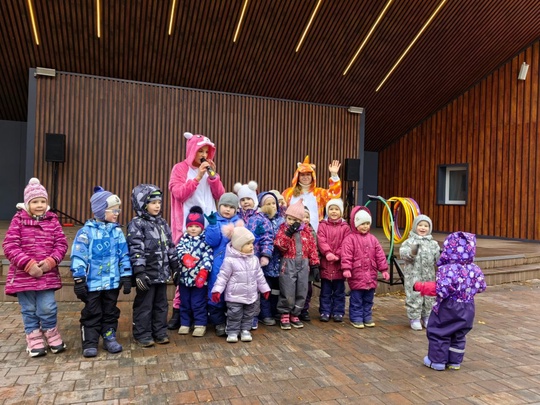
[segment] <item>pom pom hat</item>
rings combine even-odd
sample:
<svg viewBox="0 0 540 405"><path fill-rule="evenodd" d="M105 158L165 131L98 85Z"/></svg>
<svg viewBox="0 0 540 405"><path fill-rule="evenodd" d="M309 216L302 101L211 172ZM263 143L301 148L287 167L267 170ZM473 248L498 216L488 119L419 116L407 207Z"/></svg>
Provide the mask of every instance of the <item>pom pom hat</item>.
<svg viewBox="0 0 540 405"><path fill-rule="evenodd" d="M258 185L255 181L251 181L247 184L242 185L241 183L236 183L233 188L237 195L240 200L243 198L251 198L254 203L254 211L258 206L258 200L256 192Z"/></svg>
<svg viewBox="0 0 540 405"><path fill-rule="evenodd" d="M303 203L303 199L300 199L293 204L292 204L288 207L285 213L287 215L295 218L301 221L303 220L305 213L305 209Z"/></svg>
<svg viewBox="0 0 540 405"><path fill-rule="evenodd" d="M186 220L186 228L193 225L198 226L202 229L204 229L204 220L203 211L201 207L197 206L192 206Z"/></svg>
<svg viewBox="0 0 540 405"><path fill-rule="evenodd" d="M24 203L27 209L30 201L36 198L42 197L48 200L48 194L44 186L40 184L40 181L36 178L31 178L28 183L24 190Z"/></svg>
<svg viewBox="0 0 540 405"><path fill-rule="evenodd" d="M105 210L113 206L121 204L121 200L118 196L113 194L109 191L104 190L101 186L95 186L94 189L94 193L90 199L91 207L92 211L97 219L103 221L105 220Z"/></svg>

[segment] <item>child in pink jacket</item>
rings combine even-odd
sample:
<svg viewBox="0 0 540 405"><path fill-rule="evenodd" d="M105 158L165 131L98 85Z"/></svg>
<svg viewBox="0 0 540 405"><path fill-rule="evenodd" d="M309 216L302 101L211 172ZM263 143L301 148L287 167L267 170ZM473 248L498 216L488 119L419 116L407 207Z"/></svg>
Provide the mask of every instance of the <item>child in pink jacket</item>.
<svg viewBox="0 0 540 405"><path fill-rule="evenodd" d="M65 350L65 345L57 328L57 305L55 299L55 290L60 289L62 285L58 269L58 265L63 259L68 247L65 235L55 213L49 211L47 191L36 178L31 178L24 191L24 204L17 204L18 211L12 219L3 244L4 252L10 263L5 289L7 295L16 296L20 305L26 335L27 351L32 358L47 355L47 345L53 353L59 353Z"/></svg>
<svg viewBox="0 0 540 405"><path fill-rule="evenodd" d="M351 290L350 297L349 316L351 323L355 328L374 327L372 312L373 303L377 280L378 272L381 272L385 280L389 280L388 265L382 247L376 237L369 233L370 227L372 222L370 212L366 207L358 206L353 208L350 219L351 233L343 240L341 263L343 275L347 280Z"/></svg>

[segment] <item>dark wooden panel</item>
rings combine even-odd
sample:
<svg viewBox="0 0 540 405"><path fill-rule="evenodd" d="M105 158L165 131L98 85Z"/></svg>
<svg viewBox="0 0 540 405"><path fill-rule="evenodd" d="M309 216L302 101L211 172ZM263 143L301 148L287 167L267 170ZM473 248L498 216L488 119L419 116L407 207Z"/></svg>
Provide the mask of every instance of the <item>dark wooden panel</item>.
<svg viewBox="0 0 540 405"><path fill-rule="evenodd" d="M47 132L67 134L67 161L59 167L58 208L79 220L91 217L89 202L93 187L98 184L118 194L124 203L123 223L132 218L130 194L135 185L145 182L154 183L163 189L168 198L168 180L173 165L185 158L185 131L207 135L218 147L216 162L226 188L230 191L235 182L258 181L260 191L272 189L282 190L288 187L298 162L308 153L317 167L318 183L324 187L328 184L328 165L334 158L344 162L345 158L356 157L359 146L359 116L341 108L160 86L72 74L59 73L55 79L37 79L37 109L36 114L35 173L47 187L52 188L52 165L44 161L44 137Z"/></svg>
<svg viewBox="0 0 540 405"><path fill-rule="evenodd" d="M538 122L539 101L538 91L540 86L538 65L540 61L539 43L535 43L442 109L433 114L428 120L409 132L398 141L382 151L379 157L379 194L387 198L394 195L413 198L419 202L422 212L432 217L435 229L445 232L464 230L483 235L540 240L540 224L537 218L537 202L540 196L540 187L537 180L540 173L538 161L540 132ZM467 163L469 167L469 200L467 206L452 206L436 205L436 169L439 164ZM516 80L523 60L530 64L530 71L526 81ZM399 168L403 181L392 181L395 168ZM420 159L426 163L419 164Z"/></svg>

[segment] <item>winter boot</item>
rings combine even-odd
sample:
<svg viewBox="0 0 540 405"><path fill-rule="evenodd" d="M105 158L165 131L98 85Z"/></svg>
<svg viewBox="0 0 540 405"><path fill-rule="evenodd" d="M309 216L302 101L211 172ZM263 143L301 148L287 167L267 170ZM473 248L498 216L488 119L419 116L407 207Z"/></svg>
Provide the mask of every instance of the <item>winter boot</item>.
<svg viewBox="0 0 540 405"><path fill-rule="evenodd" d="M27 346L26 350L31 357L38 357L46 355L47 353L42 333L38 328L32 332L26 335Z"/></svg>
<svg viewBox="0 0 540 405"><path fill-rule="evenodd" d="M173 312L171 317L168 323L167 328L170 330L175 330L180 328L180 310L176 308L173 308Z"/></svg>
<svg viewBox="0 0 540 405"><path fill-rule="evenodd" d="M48 330L43 333L45 337L48 345L52 353L56 354L65 351L66 346L62 339L57 327Z"/></svg>
<svg viewBox="0 0 540 405"><path fill-rule="evenodd" d="M117 342L116 337L115 330L111 328L110 327L103 335L103 345L104 349L108 351L110 353L118 353L122 351L123 349L122 345L121 345Z"/></svg>

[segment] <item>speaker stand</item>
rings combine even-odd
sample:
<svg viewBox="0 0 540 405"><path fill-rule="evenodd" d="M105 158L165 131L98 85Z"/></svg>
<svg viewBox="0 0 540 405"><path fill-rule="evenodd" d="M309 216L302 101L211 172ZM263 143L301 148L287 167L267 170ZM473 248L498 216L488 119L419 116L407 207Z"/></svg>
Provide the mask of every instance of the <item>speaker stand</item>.
<svg viewBox="0 0 540 405"><path fill-rule="evenodd" d="M53 164L53 187L51 201L51 206L50 210L58 215L59 214L61 214L61 216L66 217L77 223L84 226L83 222L82 222L62 211L57 208L56 209L57 191L57 184L58 170L58 166L59 162L52 162Z"/></svg>

